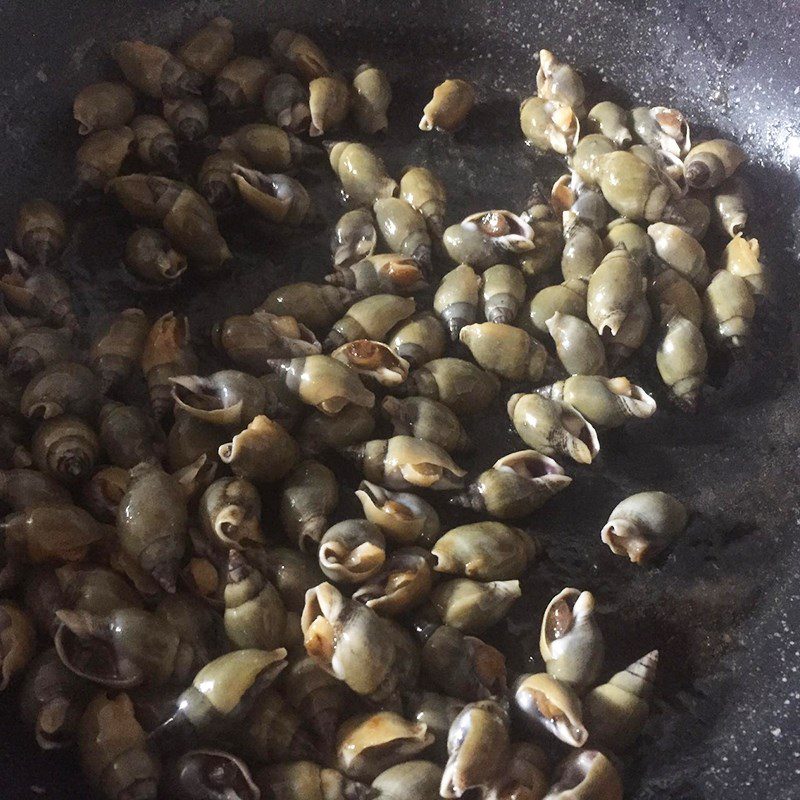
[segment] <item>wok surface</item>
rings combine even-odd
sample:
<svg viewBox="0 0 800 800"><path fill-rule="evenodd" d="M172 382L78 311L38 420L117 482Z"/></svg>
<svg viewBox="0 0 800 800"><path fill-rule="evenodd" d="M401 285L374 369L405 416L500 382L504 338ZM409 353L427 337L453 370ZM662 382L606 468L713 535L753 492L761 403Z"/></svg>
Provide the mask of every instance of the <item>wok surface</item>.
<svg viewBox="0 0 800 800"><path fill-rule="evenodd" d="M531 521L548 546L548 561L530 576L507 631L497 636L518 669L536 649L539 616L548 598L566 584L595 591L608 646L607 674L657 646L662 658L654 714L625 778L631 799L800 797L798 718L800 693L797 628L800 623L800 560L795 543L800 517L797 495L800 405L796 374L798 271L800 256L800 50L796 3L657 2L480 2L476 0L385 2L194 2L84 0L59 4L6 3L1 11L0 222L7 243L15 208L23 198L40 195L59 201L67 197L77 139L70 101L78 87L114 72L106 53L115 39L139 37L168 45L218 13L233 19L241 52L264 52L266 24L275 21L307 31L346 70L369 58L389 72L395 93L388 138L377 147L394 173L407 163L425 163L443 177L449 193L449 221L485 207L521 207L534 177L551 180L561 173L561 161L536 156L522 143L517 121L517 100L534 90L538 48L548 47L583 71L591 98L678 106L691 118L695 141L705 133L727 134L741 142L754 158L743 172L756 188L749 234L759 237L773 287L772 299L761 309L753 355L739 362L719 363L711 374L708 401L695 418L671 411L663 401L656 417L604 437L600 462L592 468L567 468L576 481ZM65 258L81 312L95 315L139 303L153 315L174 307L187 311L202 350L212 320L250 309L274 287L303 275L318 280L328 271L326 232L271 241L224 223L235 252L243 254L229 276L137 297L118 262L130 223L110 206L98 205L76 228ZM650 487L675 493L696 511L688 531L669 556L650 569L638 570L612 555L599 540L599 529L620 498ZM0 797L11 799L42 796L69 799L85 791L71 752L43 755L18 727L14 694L3 696L0 712ZM481 103L455 140L416 131L419 112L435 84L450 74L476 81ZM472 466L484 465L519 446L499 405ZM329 225L341 211L325 163L305 176ZM645 354L631 374L659 395L657 374Z"/></svg>

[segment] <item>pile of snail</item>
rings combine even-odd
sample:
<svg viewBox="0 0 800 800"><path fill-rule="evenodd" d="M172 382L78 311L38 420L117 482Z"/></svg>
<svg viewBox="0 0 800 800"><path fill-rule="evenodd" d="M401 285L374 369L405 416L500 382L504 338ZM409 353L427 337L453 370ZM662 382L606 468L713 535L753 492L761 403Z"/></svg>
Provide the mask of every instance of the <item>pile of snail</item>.
<svg viewBox="0 0 800 800"><path fill-rule="evenodd" d="M757 240L746 238L745 186L734 174L746 156L736 144L718 138L692 145L687 121L677 109L588 105L579 73L543 49L535 94L520 106L521 131L532 146L566 155L569 171L548 193L538 186L521 213L488 209L447 227L445 187L429 168L412 166L396 182L368 144L325 140L348 120L367 137L387 129L391 87L383 71L364 63L348 81L307 36L285 29L271 37L269 58L236 56L231 22L218 17L173 52L139 41L120 42L112 52L126 80L88 85L75 99L74 114L84 138L75 163L80 193L101 195L140 223L125 247L125 265L142 287L178 282L186 271L217 272L232 258L216 215L245 206L272 225L303 227L314 213L302 180L304 162L329 160L349 205L332 232L330 275L273 289L251 313L231 316L207 331L228 367L203 375L186 318L170 312L155 321L134 307L113 316L87 349L59 263L69 231L64 212L44 199L22 204L1 285L0 342L3 351L0 495L3 504L0 621L0 688L20 683L21 716L43 749L76 747L86 778L108 800L268 800L491 798L495 800L620 800L622 759L647 720L659 654L654 650L615 674L608 670L592 593L564 587L542 612L539 673L508 674L504 655L481 638L521 596L520 577L537 562L542 545L519 524L572 482L556 459L592 464L604 431L656 413L654 397L624 376L626 364L658 324L657 368L675 404L693 410L701 398L708 347L742 348L765 286ZM641 566L662 554L687 526L688 509L668 494L650 490L621 500L600 533L612 552ZM472 447L469 430L502 397L524 447L469 475L458 461ZM464 123L477 97L469 83L452 78L436 88L419 128L446 136ZM342 489L341 456L356 464L363 517L335 521ZM712 219L730 239L714 273L701 242ZM210 149L196 176L181 170L186 143ZM449 530L440 520L444 500L473 519ZM126 402L145 381L150 407Z"/></svg>

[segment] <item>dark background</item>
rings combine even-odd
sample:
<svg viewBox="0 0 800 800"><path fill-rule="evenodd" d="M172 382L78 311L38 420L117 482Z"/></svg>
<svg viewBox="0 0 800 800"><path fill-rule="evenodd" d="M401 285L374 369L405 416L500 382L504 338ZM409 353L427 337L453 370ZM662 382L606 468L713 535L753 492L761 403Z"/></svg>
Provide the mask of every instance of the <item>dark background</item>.
<svg viewBox="0 0 800 800"><path fill-rule="evenodd" d="M507 631L496 634L520 669L536 651L539 616L549 596L566 584L595 591L608 644L608 673L657 646L663 655L654 715L627 771L629 796L639 799L800 798L800 739L798 735L800 583L798 475L797 301L800 230L800 55L797 2L552 2L124 2L89 0L77 3L4 2L0 14L0 228L7 243L18 201L36 194L63 201L70 188L73 153L78 143L70 102L79 86L115 72L106 52L115 39L140 37L168 46L220 12L235 20L240 52L266 52L266 25L279 21L308 32L322 43L338 67L350 70L367 57L389 71L395 90L390 136L378 148L395 174L406 163L426 163L446 179L452 221L480 208L520 207L535 176L551 180L562 170L556 160L536 157L522 144L517 121L517 101L535 90L536 52L545 45L583 71L592 102L612 98L628 104L675 104L690 116L696 141L706 132L729 135L742 142L753 157L743 172L755 189L749 234L759 237L772 286L771 297L759 308L758 333L746 359L714 359L704 409L690 418L667 408L653 367L634 367L632 374L662 401L656 418L603 436L601 458L592 468L567 467L576 482L529 523L547 543L547 559L526 581L525 599L516 606ZM325 233L261 238L222 223L238 257L231 276L201 283L188 282L165 294L136 295L118 264L129 222L102 205L76 223L65 260L81 312L94 315L140 303L154 313L176 306L188 312L201 350L213 318L255 306L272 288L300 273L318 279L328 271ZM689 530L668 557L642 571L614 557L599 541L599 529L620 498L646 488L660 488L683 498L695 511ZM71 752L43 755L19 728L13 691L3 698L0 716L0 799L87 797ZM456 138L417 134L416 123L433 86L449 74L475 80L481 103ZM499 407L471 466L483 466L519 445ZM304 175L329 224L340 212L324 164ZM652 361L652 343L639 361Z"/></svg>

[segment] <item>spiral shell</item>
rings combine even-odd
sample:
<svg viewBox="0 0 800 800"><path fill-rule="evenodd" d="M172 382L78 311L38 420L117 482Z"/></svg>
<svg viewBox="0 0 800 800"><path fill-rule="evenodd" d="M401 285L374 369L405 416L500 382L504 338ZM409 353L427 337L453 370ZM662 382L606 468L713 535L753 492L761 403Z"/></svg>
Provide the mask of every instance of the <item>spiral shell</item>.
<svg viewBox="0 0 800 800"><path fill-rule="evenodd" d="M520 675L513 688L513 703L525 723L532 729L542 728L573 747L583 747L588 737L588 733L582 719L582 708L580 700L572 688L546 673Z"/></svg>
<svg viewBox="0 0 800 800"><path fill-rule="evenodd" d="M615 507L601 533L601 538L616 555L627 555L632 563L641 563L655 557L661 552L685 529L688 519L688 513L684 505L670 495L663 492L642 492L628 497Z"/></svg>
<svg viewBox="0 0 800 800"><path fill-rule="evenodd" d="M605 649L602 634L594 618L595 599L590 592L568 588L563 590L551 600L544 613L540 633L540 651L548 672L551 676L580 690L594 683L602 666Z"/></svg>
<svg viewBox="0 0 800 800"><path fill-rule="evenodd" d="M448 736L448 759L443 774L439 793L445 798L460 797L471 789L484 790L490 788L503 773L506 767L510 748L510 727L508 715L504 707L496 700L483 700L467 704L452 723Z"/></svg>
<svg viewBox="0 0 800 800"><path fill-rule="evenodd" d="M595 429L581 414L572 407L564 403L548 400L537 394L513 394L508 403L508 413L518 433L525 443L539 452L549 456L568 455L579 463L590 464L599 451L599 442Z"/></svg>
<svg viewBox="0 0 800 800"><path fill-rule="evenodd" d="M634 662L624 670L613 675L607 683L597 687L587 694L584 700L585 718L592 742L617 752L623 751L630 746L639 734L649 714L649 705L658 664L658 651L654 650Z"/></svg>

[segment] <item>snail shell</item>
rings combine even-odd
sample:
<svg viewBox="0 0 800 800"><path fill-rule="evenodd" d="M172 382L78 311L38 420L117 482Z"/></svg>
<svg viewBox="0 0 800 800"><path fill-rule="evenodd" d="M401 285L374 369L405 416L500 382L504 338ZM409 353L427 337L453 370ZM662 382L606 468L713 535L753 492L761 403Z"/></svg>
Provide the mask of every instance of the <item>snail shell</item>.
<svg viewBox="0 0 800 800"><path fill-rule="evenodd" d="M210 122L209 117L209 110L205 102L198 98L164 98L162 105L162 111L164 118L179 137L188 142L195 142L201 140L208 132Z"/></svg>
<svg viewBox="0 0 800 800"><path fill-rule="evenodd" d="M357 780L370 781L387 768L406 761L419 753L433 742L433 737L424 723L412 722L393 712L380 711L373 714L358 715L344 721L338 729L336 743L336 764L343 773Z"/></svg>
<svg viewBox="0 0 800 800"><path fill-rule="evenodd" d="M336 270L344 270L365 259L373 254L377 243L377 232L372 214L369 209L361 208L345 213L336 223L331 241L331 248L333 259L333 265Z"/></svg>
<svg viewBox="0 0 800 800"><path fill-rule="evenodd" d="M520 675L513 688L513 703L525 723L532 729L543 729L573 747L583 747L588 737L588 733L583 723L581 702L574 690L547 673Z"/></svg>
<svg viewBox="0 0 800 800"><path fill-rule="evenodd" d="M36 633L31 619L27 613L9 601L2 601L0 605L0 692L6 690L15 675L25 670L36 650Z"/></svg>
<svg viewBox="0 0 800 800"><path fill-rule="evenodd" d="M595 682L602 667L605 649L602 634L594 618L595 599L590 592L566 588L552 599L545 610L540 631L540 652L545 663L548 674L580 691Z"/></svg>
<svg viewBox="0 0 800 800"><path fill-rule="evenodd" d="M587 694L584 700L586 724L593 742L617 752L627 749L640 733L649 714L649 703L652 693L658 662L658 651L654 650L634 662L624 670L613 675L607 683L597 687Z"/></svg>
<svg viewBox="0 0 800 800"><path fill-rule="evenodd" d="M302 727L302 719L275 689L269 688L260 693L242 723L240 748L251 762L264 763L282 762L314 757L317 750L310 736Z"/></svg>
<svg viewBox="0 0 800 800"><path fill-rule="evenodd" d="M118 176L135 140L135 136L131 128L125 126L96 132L87 137L77 151L75 158L76 163L75 172L79 186L103 191L109 182Z"/></svg>
<svg viewBox="0 0 800 800"><path fill-rule="evenodd" d="M392 97L391 86L385 72L366 63L357 68L352 82L353 94L352 102L354 119L361 131L369 135L384 132L388 129L387 111Z"/></svg>
<svg viewBox="0 0 800 800"><path fill-rule="evenodd" d="M385 197L375 200L373 207L377 228L388 250L414 259L424 268L431 268L431 241L425 219L420 212L404 199L396 197Z"/></svg>
<svg viewBox="0 0 800 800"><path fill-rule="evenodd" d="M253 167L268 173L274 172L283 173L310 157L312 153L316 155L319 151L304 143L295 136L273 125L255 123L242 126L229 136L223 138L220 143L221 150L234 150L242 154Z"/></svg>
<svg viewBox="0 0 800 800"><path fill-rule="evenodd" d="M368 520L354 519L339 522L327 530L319 543L319 562L321 570L329 579L338 583L361 584L368 580L380 570L385 560L385 541L380 529Z"/></svg>
<svg viewBox="0 0 800 800"><path fill-rule="evenodd" d="M39 505L60 504L69 503L71 498L70 492L57 481L47 475L35 470L22 468L16 469L0 470L0 500L13 510L19 512Z"/></svg>
<svg viewBox="0 0 800 800"><path fill-rule="evenodd" d="M109 183L107 191L113 193L122 206L134 217L156 223L161 223L184 188L184 184L163 176L138 173L119 177Z"/></svg>
<svg viewBox="0 0 800 800"><path fill-rule="evenodd" d="M350 109L351 98L350 87L341 75L333 74L318 77L312 80L308 85L309 103L309 108L311 119L308 132L311 137L324 135L338 128L345 120Z"/></svg>
<svg viewBox="0 0 800 800"><path fill-rule="evenodd" d="M370 791L369 787L348 778L335 769L325 768L310 761L296 761L292 763L273 765L260 770L256 776L258 785L262 788L265 797L271 796L278 800L345 800L349 798L358 798L367 797Z"/></svg>
<svg viewBox="0 0 800 800"><path fill-rule="evenodd" d="M282 487L280 505L280 518L287 536L304 551L313 554L328 527L328 516L333 513L338 503L339 495L338 483L334 474L326 465L314 460L303 460L285 478Z"/></svg>
<svg viewBox="0 0 800 800"><path fill-rule="evenodd" d="M467 116L475 103L475 90L469 82L461 79L448 79L434 88L432 99L423 108L423 116L419 124L420 131L430 131L435 129L452 133L462 126Z"/></svg>
<svg viewBox="0 0 800 800"><path fill-rule="evenodd" d="M556 346L556 351L561 363L570 375L607 375L607 370L605 348L599 334L590 324L579 318L557 312L545 322Z"/></svg>
<svg viewBox="0 0 800 800"><path fill-rule="evenodd" d="M20 715L24 723L34 731L37 743L44 751L66 748L74 743L79 722L89 697L89 685L63 665L54 648L49 648L38 655L28 668L20 693Z"/></svg>
<svg viewBox="0 0 800 800"><path fill-rule="evenodd" d="M311 405L328 415L337 414L350 404L372 409L375 399L373 393L366 389L356 373L340 362L326 355L313 355L289 360L272 360L269 366L279 373L288 387L304 403Z"/></svg>
<svg viewBox="0 0 800 800"><path fill-rule="evenodd" d="M337 321L323 344L323 349L329 351L347 342L363 339L383 341L390 330L398 323L412 315L416 309L415 299L408 297L401 297L391 294L377 294L365 298L350 306L344 317Z"/></svg>
<svg viewBox="0 0 800 800"><path fill-rule="evenodd" d="M387 174L383 161L367 146L359 143L341 141L327 145L330 163L341 183L344 194L358 205L372 206L377 199L393 197L399 185Z"/></svg>
<svg viewBox="0 0 800 800"><path fill-rule="evenodd" d="M643 492L629 496L615 507L601 533L601 538L616 555L627 555L632 563L640 563L653 558L666 548L685 529L688 519L688 512L684 505L670 495L663 492Z"/></svg>
<svg viewBox="0 0 800 800"><path fill-rule="evenodd" d="M552 150L561 154L572 153L580 137L580 122L574 111L569 105L534 95L522 101L520 108L520 126L527 143L543 151Z"/></svg>
<svg viewBox="0 0 800 800"><path fill-rule="evenodd" d="M50 365L32 377L23 391L20 401L20 411L26 418L47 420L62 414L70 414L91 420L97 412L100 396L100 389L97 378L89 368L77 362L64 361Z"/></svg>
<svg viewBox="0 0 800 800"><path fill-rule="evenodd" d="M417 487L438 490L457 488L462 485L466 471L460 468L443 449L433 443L407 436L395 436L387 440L372 440L364 444L345 448L342 453L359 464L366 479L383 484L389 488L399 490Z"/></svg>
<svg viewBox="0 0 800 800"><path fill-rule="evenodd" d="M383 293L407 296L428 287L423 270L414 258L395 253L369 255L349 266L338 267L336 272L325 277L327 283L344 286L364 296L369 296Z"/></svg>
<svg viewBox="0 0 800 800"><path fill-rule="evenodd" d="M485 511L495 518L504 519L514 519L526 516L541 506L554 495L568 486L573 481L555 461L533 450L524 450L502 457L490 469L483 472L468 487L466 491L451 498L451 503L478 511Z"/></svg>
<svg viewBox="0 0 800 800"><path fill-rule="evenodd" d="M728 236L732 237L744 231L748 218L748 188L741 177L734 176L719 186L713 198L713 214L718 225Z"/></svg>
<svg viewBox="0 0 800 800"><path fill-rule="evenodd" d="M270 222L292 226L299 226L311 220L315 212L310 196L301 183L295 179L283 174L267 174L236 164L233 169L232 176L240 195L245 203Z"/></svg>
<svg viewBox="0 0 800 800"><path fill-rule="evenodd" d="M150 734L150 742L159 749L173 749L189 736L211 735L239 723L249 712L258 698L270 685L286 665L286 651L283 647L270 651L253 649L235 650L210 661L195 676L191 684L177 699L174 714Z"/></svg>
<svg viewBox="0 0 800 800"><path fill-rule="evenodd" d="M592 227L584 221L572 210L565 210L563 214L563 226L564 246L561 258L561 270L564 281L575 279L589 279L607 253L602 240Z"/></svg>
<svg viewBox="0 0 800 800"><path fill-rule="evenodd" d="M552 52L543 48L539 53L540 64L536 77L537 92L542 97L564 103L573 108L580 117L586 116L584 107L585 91L582 80L576 70L568 64L559 60Z"/></svg>
<svg viewBox="0 0 800 800"><path fill-rule="evenodd" d="M627 151L616 151L602 156L598 162L597 175L599 185L607 202L622 216L634 221L643 220L650 222L656 222L661 219L670 202L671 195L670 187L657 171L632 153Z"/></svg>
<svg viewBox="0 0 800 800"><path fill-rule="evenodd" d="M192 70L210 78L215 76L225 65L230 59L234 51L233 23L229 19L220 16L212 19L195 33L178 49L177 54L181 61Z"/></svg>
<svg viewBox="0 0 800 800"><path fill-rule="evenodd" d="M311 115L308 103L308 88L292 74L286 73L279 73L269 79L263 89L263 107L266 120L271 123L291 133L298 134L308 129L311 121Z"/></svg>
<svg viewBox="0 0 800 800"><path fill-rule="evenodd" d="M674 315L667 324L665 334L658 348L656 356L656 364L662 379L669 389L670 395L674 402L681 407L690 411L696 410L700 397L700 393L706 376L707 352L705 341L699 328L687 319L679 315Z"/></svg>
<svg viewBox="0 0 800 800"><path fill-rule="evenodd" d="M647 230L654 243L656 254L669 266L685 277L699 291L706 287L709 281L710 271L707 263L705 251L700 242L677 226L662 222L658 222L649 226Z"/></svg>
<svg viewBox="0 0 800 800"><path fill-rule="evenodd" d="M475 322L477 315L482 280L468 264L462 264L445 274L434 296L433 304L434 310L440 317L442 322L449 332L452 340L457 341L461 329Z"/></svg>
<svg viewBox="0 0 800 800"><path fill-rule="evenodd" d="M666 325L674 316L679 315L687 319L699 328L702 323L703 314L702 301L692 283L676 270L669 268L660 272L652 282L649 293L651 302L658 313L662 325Z"/></svg>
<svg viewBox="0 0 800 800"><path fill-rule="evenodd" d="M53 261L63 250L67 237L67 226L63 212L52 203L44 199L38 198L23 202L18 209L15 223L14 238L20 253L29 261L37 265L45 265ZM125 125L128 120L124 120L120 125ZM128 87L122 87L128 92Z"/></svg>
<svg viewBox="0 0 800 800"><path fill-rule="evenodd" d="M531 334L546 342L549 332L546 323L556 312L586 320L586 304L587 282L579 278L556 285L546 287L535 294L528 303L528 314L530 321Z"/></svg>
<svg viewBox="0 0 800 800"><path fill-rule="evenodd" d="M201 74L192 71L167 51L157 46L136 40L137 41L119 41L112 49L112 56L119 66L128 82L145 94L153 98L170 97L199 93L204 78Z"/></svg>
<svg viewBox="0 0 800 800"><path fill-rule="evenodd" d="M155 800L161 771L159 760L148 750L145 732L135 717L132 702L127 694L121 693L112 698L108 693L100 691L88 705L79 723L77 741L82 769L91 783L109 800L120 800L134 796L143 800Z"/></svg>
<svg viewBox="0 0 800 800"><path fill-rule="evenodd" d="M606 331L613 336L617 335L628 316L644 298L646 282L638 265L629 255L625 246L620 246L607 254L589 279L587 291L587 318L602 336Z"/></svg>
<svg viewBox="0 0 800 800"><path fill-rule="evenodd" d="M507 581L520 576L534 559L540 548L536 540L521 530L498 522L485 521L452 528L439 538L431 551L436 560L435 571L442 573L459 575L480 581Z"/></svg>
<svg viewBox="0 0 800 800"><path fill-rule="evenodd" d="M429 594L433 584L433 576L430 553L424 549L411 547L396 550L388 557L380 570L362 584L353 594L353 598L382 615L397 616L419 605Z"/></svg>
<svg viewBox="0 0 800 800"><path fill-rule="evenodd" d="M416 800L439 800L440 796L439 791L443 769L437 764L430 761L418 760L410 760L387 769L380 773L372 782L372 789L378 791L378 797L382 800L401 800L412 797Z"/></svg>
<svg viewBox="0 0 800 800"><path fill-rule="evenodd" d="M425 219L432 237L441 239L444 229L444 221L446 210L446 192L444 186L432 171L424 167L414 166L404 171L399 186L400 196L416 209Z"/></svg>
<svg viewBox="0 0 800 800"><path fill-rule="evenodd" d="M183 754L174 765L171 786L177 800L216 800L226 795L242 800L260 800L260 791L256 785L246 764L240 759L223 750L191 750Z"/></svg>
<svg viewBox="0 0 800 800"><path fill-rule="evenodd" d="M324 576L319 568L317 559L291 548L278 546L266 550L262 548L252 548L247 550L247 556L272 583L277 589L287 610L291 612L302 612L307 591L324 581Z"/></svg>
<svg viewBox="0 0 800 800"><path fill-rule="evenodd" d="M643 226L624 217L620 217L608 223L603 243L607 254L621 244L624 244L631 258L633 258L646 275L655 252L654 243Z"/></svg>
<svg viewBox="0 0 800 800"><path fill-rule="evenodd" d="M229 465L233 473L258 485L273 482L282 478L295 466L299 459L299 446L285 429L264 415L258 415L248 424L247 428L234 436L231 442L221 445L218 452L222 462Z"/></svg>
<svg viewBox="0 0 800 800"><path fill-rule="evenodd" d="M397 628L361 603L347 599L329 583L324 583L307 592L301 620L306 651L326 671L343 681L355 692L376 702L395 704L396 694L401 682L414 678L408 660L418 660L418 654L402 629Z"/></svg>
<svg viewBox="0 0 800 800"><path fill-rule="evenodd" d="M496 376L463 359L451 358L439 358L427 362L422 366L412 371L403 387L407 395L419 395L440 401L461 417L483 414L499 393L500 383Z"/></svg>
<svg viewBox="0 0 800 800"><path fill-rule="evenodd" d="M744 279L750 286L754 294L759 295L765 293L765 285L764 266L760 261L760 247L759 242L756 238L746 239L740 234L735 234L722 253L721 267L735 275Z"/></svg>
<svg viewBox="0 0 800 800"><path fill-rule="evenodd" d="M31 444L31 451L35 465L44 473L67 485L74 485L85 481L93 469L100 451L100 442L92 427L78 417L63 415L58 417L45 420L35 431Z"/></svg>
<svg viewBox="0 0 800 800"><path fill-rule="evenodd" d="M403 358L415 369L430 361L441 358L445 353L447 341L446 333L439 319L432 313L428 311L421 311L402 321L390 332L388 344L399 356Z"/></svg>
<svg viewBox="0 0 800 800"><path fill-rule="evenodd" d="M421 655L424 674L431 684L449 695L468 702L504 694L506 689L506 667L504 654L476 637L466 635L450 625L440 625L425 640Z"/></svg>
<svg viewBox="0 0 800 800"><path fill-rule="evenodd" d="M263 540L260 524L261 520L261 497L256 487L248 481L237 477L226 477L214 481L204 492L199 502L198 515L201 528L208 542L219 548L226 549L231 548L238 549L249 544L261 544Z"/></svg>
<svg viewBox="0 0 800 800"><path fill-rule="evenodd" d="M141 357L141 366L147 382L152 407L157 420L165 417L173 403L171 394L172 388L170 378L194 371L198 363L190 343L188 320L184 317L176 317L172 312L168 312L154 323L148 334Z"/></svg>
<svg viewBox="0 0 800 800"><path fill-rule="evenodd" d="M407 693L405 701L408 718L427 725L427 729L434 737L434 741L429 754L437 761L446 761L447 755L447 735L452 723L467 703L463 701L447 695L429 691L416 691ZM441 769L438 775L441 779Z"/></svg>
<svg viewBox="0 0 800 800"><path fill-rule="evenodd" d="M329 73L330 67L327 59L318 45L306 35L289 29L281 29L274 36L270 44L270 55L281 68L295 73L308 82Z"/></svg>
<svg viewBox="0 0 800 800"><path fill-rule="evenodd" d="M746 154L740 146L730 141L722 139L713 139L694 146L688 153L684 161L685 165L687 183L694 189L705 189L714 188L730 177L747 158Z"/></svg>
<svg viewBox="0 0 800 800"><path fill-rule="evenodd" d="M147 168L160 170L170 175L175 175L179 169L180 148L172 128L162 117L150 114L139 114L130 123L130 127L134 134L134 150L139 160ZM118 195L118 199L127 207L129 201L133 200L134 183L148 183L145 176L139 176L131 181L131 176L124 176L112 182L111 186ZM149 182L151 186L169 185L169 179L158 176L152 176L155 180ZM155 217L155 208L152 213Z"/></svg>
<svg viewBox="0 0 800 800"><path fill-rule="evenodd" d="M279 317L284 316L293 317L297 322L306 326L316 333L327 329L359 298L360 294L344 287L330 286L306 282L301 282L280 287L272 292L256 311L262 310Z"/></svg>
<svg viewBox="0 0 800 800"><path fill-rule="evenodd" d="M100 430L100 440L111 463L129 470L141 462L160 460L164 450L163 443L163 433L151 417L138 407L110 401L104 404L99 414Z"/></svg>
<svg viewBox="0 0 800 800"><path fill-rule="evenodd" d="M257 375L261 375L268 371L270 359L289 358L321 352L321 347L313 332L290 316L277 316L265 311L256 311L249 315L238 315L230 317L215 327L212 333L217 347L222 350L238 365Z"/></svg>
<svg viewBox="0 0 800 800"><path fill-rule="evenodd" d="M505 324L513 324L516 319L525 299L526 289L524 274L519 268L508 264L496 264L488 269L483 274L482 301L485 318L490 322Z"/></svg>
<svg viewBox="0 0 800 800"><path fill-rule="evenodd" d="M396 544L408 544L419 541L423 544L433 543L440 530L440 524L437 512L428 502L413 494L401 492L394 492L367 481L362 481L355 493L362 505L365 517L380 528L388 540Z"/></svg>
<svg viewBox="0 0 800 800"><path fill-rule="evenodd" d="M257 105L274 73L273 65L264 59L247 56L239 56L228 61L217 74L209 99L209 106L216 111L236 110Z"/></svg>
<svg viewBox="0 0 800 800"><path fill-rule="evenodd" d="M218 228L215 212L203 197L192 189L186 188L178 196L163 219L164 230L175 247L184 254L202 270L215 271L232 258L232 254Z"/></svg>
<svg viewBox="0 0 800 800"><path fill-rule="evenodd" d="M281 676L281 689L286 701L293 707L308 726L321 737L324 744L333 745L336 732L341 718L352 697L344 684L336 678L321 668L313 658L300 649L299 653L293 655L287 668Z"/></svg>
<svg viewBox="0 0 800 800"><path fill-rule="evenodd" d="M555 781L543 800L593 800L598 797L604 800L623 800L623 787L619 773L608 757L596 750L575 750L559 764L554 775Z"/></svg>
<svg viewBox="0 0 800 800"><path fill-rule="evenodd" d="M465 578L455 578L436 585L431 595L432 604L444 624L449 625L469 634L480 633L500 621L507 613L511 606L522 595L518 580L496 580L483 583Z"/></svg>
<svg viewBox="0 0 800 800"><path fill-rule="evenodd" d="M385 344L367 339L358 339L342 345L332 352L331 357L345 364L356 373L377 381L380 385L389 387L401 384L407 378L409 370L408 362L401 358Z"/></svg>
<svg viewBox="0 0 800 800"><path fill-rule="evenodd" d="M444 404L426 397L410 397L403 399L388 396L381 402L381 411L393 423L395 435L406 435L431 442L449 452L465 452L471 450L473 446L472 442L455 413Z"/></svg>
<svg viewBox="0 0 800 800"><path fill-rule="evenodd" d="M71 562L84 560L90 546L106 538L107 530L86 511L70 504L53 504L33 507L11 515L0 525L0 529L5 535L6 554L30 563L41 563L49 561Z"/></svg>
<svg viewBox="0 0 800 800"><path fill-rule="evenodd" d="M177 480L154 464L141 463L131 471L131 482L118 510L117 529L120 543L125 551L168 592L174 592L179 563L186 549L188 516L185 496Z"/></svg>
<svg viewBox="0 0 800 800"><path fill-rule="evenodd" d="M704 328L710 339L720 346L735 348L743 347L747 342L751 334L751 325L756 309L754 293L751 284L742 277L724 269L715 272L703 296Z"/></svg>
<svg viewBox="0 0 800 800"><path fill-rule="evenodd" d="M640 387L632 383L625 377L608 378L601 376L575 375L568 379L537 390L537 392L548 398L564 402L573 407L595 426L616 427L633 418L648 418L656 412L656 401Z"/></svg>
<svg viewBox="0 0 800 800"><path fill-rule="evenodd" d="M224 615L225 632L235 648L245 649L249 648L270 650L284 643L286 612L278 592L247 560L243 553L233 549L229 551L227 579L224 591L225 610Z"/></svg>
<svg viewBox="0 0 800 800"><path fill-rule="evenodd" d="M509 399L508 406L509 415L520 437L532 448L543 454L551 456L568 455L579 463L590 464L599 451L599 442L595 429L579 412L567 404L546 399L537 394L515 394Z"/></svg>
<svg viewBox="0 0 800 800"><path fill-rule="evenodd" d="M608 101L604 101L595 105L589 110L587 118L587 127L589 131L603 134L609 138L620 148L624 148L630 145L633 140L632 134L628 126L628 112L615 103Z"/></svg>
<svg viewBox="0 0 800 800"><path fill-rule="evenodd" d="M482 271L495 264L508 261L510 257L523 255L534 250L534 230L525 218L503 209L494 209L469 215L461 223L451 226L445 230L442 240L449 256L458 263L466 263L476 270Z"/></svg>
<svg viewBox="0 0 800 800"><path fill-rule="evenodd" d="M79 124L78 132L83 136L99 130L114 128L127 125L135 114L136 94L127 84L112 82L99 82L85 87L77 94L73 102L73 116Z"/></svg>
<svg viewBox="0 0 800 800"><path fill-rule="evenodd" d="M106 392L112 387L119 385L130 377L134 370L140 363L150 325L144 312L136 308L129 308L111 318L106 325L93 341L89 352L90 362L100 379L101 391Z"/></svg>
<svg viewBox="0 0 800 800"><path fill-rule="evenodd" d="M460 797L471 789L489 789L503 773L507 765L510 747L510 725L506 708L496 700L482 700L467 704L452 723L448 736L448 760L443 773L440 789L441 796L445 798Z"/></svg>

